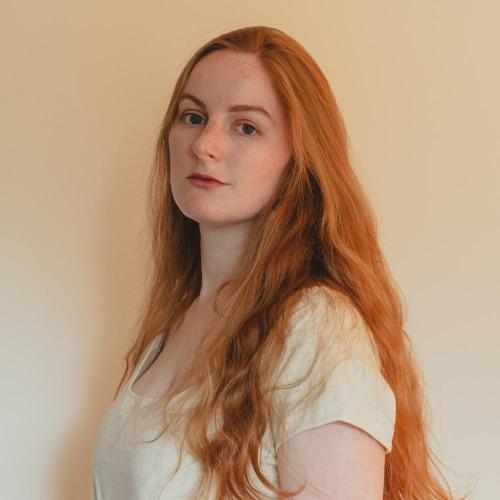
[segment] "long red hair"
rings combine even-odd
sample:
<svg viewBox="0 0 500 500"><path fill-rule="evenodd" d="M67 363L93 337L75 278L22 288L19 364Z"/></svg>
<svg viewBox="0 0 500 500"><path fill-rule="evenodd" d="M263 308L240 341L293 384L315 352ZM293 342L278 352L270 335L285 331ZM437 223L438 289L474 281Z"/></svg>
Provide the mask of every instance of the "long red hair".
<svg viewBox="0 0 500 500"><path fill-rule="evenodd" d="M286 111L293 151L276 197L258 216L238 274L230 283L234 291L215 330L202 341L197 359L188 375L191 384L180 405L196 396L198 404L184 412L166 417L163 432L171 431L201 464L203 474L194 498L207 498L207 487L215 480L217 499L234 498L244 500L261 498L248 477L248 467L252 466L260 479L278 495L289 496L264 478L259 467L259 446L273 409L271 395L263 381L272 380L286 346L287 322L305 291L314 285L323 285L359 311L373 335L378 351L382 373L396 397L396 420L391 454L386 454L384 500L454 499L449 487L436 464L437 459L428 445L429 419L421 375L404 324L403 300L381 253L373 211L350 162L346 129L328 81L316 62L299 43L282 31L271 27L253 26L225 33L208 42L192 55L178 78L160 130L150 180L151 263L148 275L148 290L139 320L137 337L126 356L126 368L115 395L130 376L146 346L160 333L171 331L197 296L201 287L200 238L197 223L185 217L175 204L170 188L168 135L176 116L180 96L195 65L208 54L216 50L226 50L257 55L268 74ZM210 425L217 416L222 424L212 432ZM190 429L190 433L182 433L181 421Z"/></svg>

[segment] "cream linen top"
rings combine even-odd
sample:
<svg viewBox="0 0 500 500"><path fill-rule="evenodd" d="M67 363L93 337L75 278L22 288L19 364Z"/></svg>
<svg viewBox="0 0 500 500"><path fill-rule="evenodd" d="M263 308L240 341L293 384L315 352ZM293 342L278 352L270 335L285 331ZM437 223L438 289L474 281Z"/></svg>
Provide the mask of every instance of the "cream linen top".
<svg viewBox="0 0 500 500"><path fill-rule="evenodd" d="M273 484L279 485L277 451L281 443L302 431L338 420L344 421L363 429L385 447L386 453L391 451L396 412L394 394L381 373L379 357L370 332L362 318L353 306L342 318L341 328L329 323L328 305L320 286L308 290L291 319L291 331L287 343L285 359L289 361L279 376L279 383L296 380L307 372L313 357L318 333L326 334L333 340L335 363L340 360L328 377L326 387L310 402L303 406L296 404L303 396L310 393L314 378L310 378L295 388L280 391L286 403L287 415L285 435L280 436L276 426L271 422L262 440L260 461L263 472ZM177 443L165 436L151 443L139 442L156 437L161 423L160 415L140 411L155 399L135 394L130 387L151 364L160 348L163 335L159 335L147 346L131 376L105 414L96 435L92 452L94 500L188 500L193 492L201 470L193 457L185 449L179 470L168 482L169 474L174 470L178 459ZM277 498L258 478L250 465L252 483L270 498ZM171 399L169 406L174 403L180 392ZM213 490L209 499L215 498Z"/></svg>

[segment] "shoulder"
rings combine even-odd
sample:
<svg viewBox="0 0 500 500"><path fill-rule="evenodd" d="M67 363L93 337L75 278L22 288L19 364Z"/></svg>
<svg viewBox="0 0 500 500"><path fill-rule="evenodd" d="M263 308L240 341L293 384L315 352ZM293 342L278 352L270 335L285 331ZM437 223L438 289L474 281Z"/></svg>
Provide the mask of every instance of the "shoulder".
<svg viewBox="0 0 500 500"><path fill-rule="evenodd" d="M324 353L330 349L338 356L348 351L350 356L361 356L379 366L379 357L374 337L362 315L350 297L345 293L324 285L316 285L303 291L303 295L292 313L288 325L288 348L289 354L297 350L301 351L303 355L309 350L320 347Z"/></svg>
<svg viewBox="0 0 500 500"><path fill-rule="evenodd" d="M343 326L355 326L358 321L363 318L355 306L352 300L346 293L336 290L329 286L325 285L315 285L301 291L302 295L297 305L293 310L290 323L293 328L300 328L309 325L312 321L315 325L334 320L342 320Z"/></svg>

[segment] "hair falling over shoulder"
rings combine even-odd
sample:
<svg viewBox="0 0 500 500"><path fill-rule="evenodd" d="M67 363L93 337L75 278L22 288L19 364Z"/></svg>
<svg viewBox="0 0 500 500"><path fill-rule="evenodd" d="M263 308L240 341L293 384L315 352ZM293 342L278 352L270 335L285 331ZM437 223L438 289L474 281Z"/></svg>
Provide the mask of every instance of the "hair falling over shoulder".
<svg viewBox="0 0 500 500"><path fill-rule="evenodd" d="M421 374L412 352L410 339L403 328L404 317L403 300L387 266L378 241L375 216L349 160L347 132L333 93L325 76L315 61L298 42L282 31L271 27L252 26L225 33L208 42L193 54L178 78L159 133L151 174L148 213L151 230L151 256L146 294L137 327L137 336L126 357L126 368L115 395L130 376L146 346L160 333L171 331L200 291L201 277L198 224L183 215L174 202L170 188L168 134L176 116L179 99L193 68L203 57L218 49L258 55L286 111L293 151L276 197L260 214L238 275L227 284L234 290L228 303L224 303L224 318L202 343L203 352L188 375L193 382L185 395L186 400L197 395L197 405L166 419L163 431L182 438L182 443L201 464L202 477L193 498L208 498L205 489L214 483L218 500L230 498L248 500L263 498L249 479L249 466L253 468L259 479L281 498L290 498L293 493L274 487L259 468L259 445L273 411L272 391L265 385L273 376L285 349L288 319L306 290L322 284L355 306L369 326L378 349L382 373L396 397L396 418L392 451L386 455L384 493L385 500L450 500L454 497L428 443L429 418ZM190 433L182 433L185 424Z"/></svg>

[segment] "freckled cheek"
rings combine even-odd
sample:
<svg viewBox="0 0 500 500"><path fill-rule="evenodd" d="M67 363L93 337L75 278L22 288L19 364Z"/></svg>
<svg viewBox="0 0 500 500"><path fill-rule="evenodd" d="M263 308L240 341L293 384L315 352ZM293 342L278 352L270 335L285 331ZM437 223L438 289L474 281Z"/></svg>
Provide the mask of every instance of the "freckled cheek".
<svg viewBox="0 0 500 500"><path fill-rule="evenodd" d="M190 153L191 151L189 143L184 139L180 137L171 136L169 139L169 152L170 164L171 168L176 172L183 172L187 169L192 167L189 162Z"/></svg>
<svg viewBox="0 0 500 500"><path fill-rule="evenodd" d="M169 147L171 155L177 158L182 155L182 151L184 151L186 147L185 142L186 142L183 137L175 133L171 133L169 140Z"/></svg>
<svg viewBox="0 0 500 500"><path fill-rule="evenodd" d="M232 177L232 188L236 194L242 198L249 197L260 202L269 198L274 192L278 181L280 173L273 163L277 160L270 155L254 155L247 157L237 157L228 158L227 164L234 167Z"/></svg>
<svg viewBox="0 0 500 500"><path fill-rule="evenodd" d="M275 184L278 180L283 169L282 163L280 158L273 154L269 154L260 158L259 164L259 168L257 168L255 176L263 183L270 184Z"/></svg>

